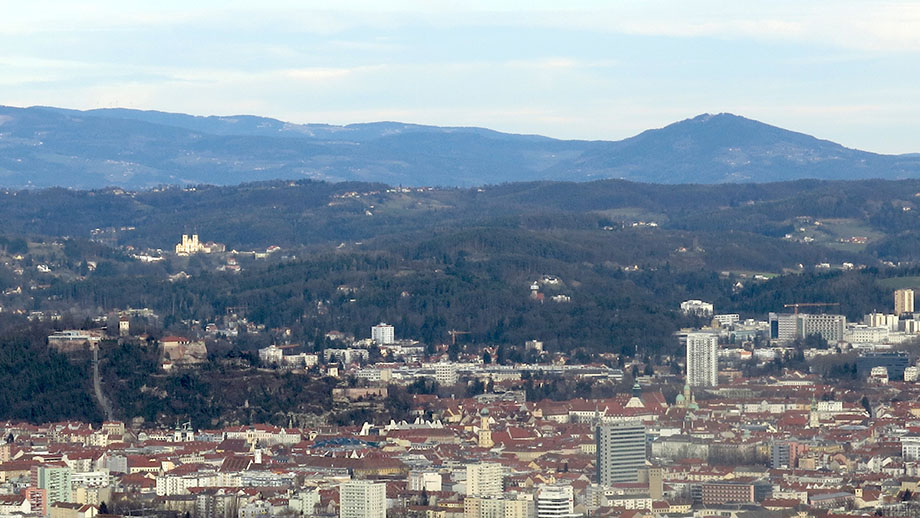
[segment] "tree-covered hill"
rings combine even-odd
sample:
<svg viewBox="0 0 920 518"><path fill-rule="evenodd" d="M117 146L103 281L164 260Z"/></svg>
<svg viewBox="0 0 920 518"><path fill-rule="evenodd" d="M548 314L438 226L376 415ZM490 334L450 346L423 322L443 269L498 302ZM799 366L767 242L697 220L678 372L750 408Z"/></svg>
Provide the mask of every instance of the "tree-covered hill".
<svg viewBox="0 0 920 518"><path fill-rule="evenodd" d="M749 242L754 234L795 243L808 242L814 251L794 263L811 261L810 256L829 254L828 248L850 253L868 251L880 259L898 261L914 253L896 242L919 239L920 211L915 194L920 192L920 181L798 182L768 184L656 186L613 180L586 183L543 182L499 185L474 189L405 189L365 183L271 182L228 187L169 188L134 192L117 190L79 191L60 189L0 192L0 213L6 234L88 238L99 229L109 229L110 243L138 248L171 248L182 232L197 232L204 239L220 241L237 250L277 245L288 248L381 240L398 241L401 236L416 236L469 227L494 228L519 228L537 231L584 231L583 238L606 229L638 226L665 236L698 236L711 242L729 231ZM842 246L850 239L863 246Z"/></svg>
<svg viewBox="0 0 920 518"><path fill-rule="evenodd" d="M104 345L103 371L106 386L119 412L161 422L189 415L201 426L212 426L218 410L232 422L264 420L283 424L291 412L304 415L327 411L329 382L258 372L243 357L274 339L270 329L289 328L289 339L312 351L326 346L325 333L334 329L362 337L380 320L394 323L399 337L418 339L430 348L449 341L449 329L467 331L461 341L472 353L489 344L500 347L502 362L522 359L515 347L530 339L542 339L549 351L564 351L585 358L591 351L668 357L681 354L674 331L705 323L679 313L680 301L695 298L713 301L717 310L760 319L792 302L836 302L850 320L890 306L892 287L909 284L919 273L910 244L920 242L920 223L915 203L920 181L798 182L773 184L657 186L608 179L596 182L504 184L474 189L408 189L361 183L269 182L230 187L167 188L148 191L76 191L61 189L0 192L0 216L5 224L0 243L2 374L14 389L0 398L0 416L37 420L102 417L92 399L86 358L55 356L43 342L48 331L25 322L31 311L64 315L55 327L80 327L86 317L129 307L149 307L160 315L156 331L194 334L233 311L270 331L215 348L207 368L174 376L160 372L154 347ZM226 244L230 252L180 257L166 252L187 230ZM56 378L42 386L42 373L16 377L13 373L36 365ZM231 250L260 250L279 244L283 250L261 258ZM150 264L137 259L139 253L164 257ZM241 270L224 269L231 258ZM251 381L234 386L235 376Z"/></svg>

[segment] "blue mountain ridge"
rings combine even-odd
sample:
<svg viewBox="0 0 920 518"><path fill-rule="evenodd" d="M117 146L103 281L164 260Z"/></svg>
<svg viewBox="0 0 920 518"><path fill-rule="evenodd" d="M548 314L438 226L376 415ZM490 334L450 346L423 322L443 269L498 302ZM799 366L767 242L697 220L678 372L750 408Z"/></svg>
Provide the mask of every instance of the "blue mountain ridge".
<svg viewBox="0 0 920 518"><path fill-rule="evenodd" d="M731 114L705 114L617 141L560 140L536 135L519 135L472 127L443 127L393 122L377 122L339 126L324 124L293 124L269 118L246 115L202 117L184 114L124 109L73 110L49 107L16 108L0 106L0 186L11 188L39 188L43 187L96 188L115 186L137 190L165 184L203 184L232 185L245 182L278 179L310 179L332 181L370 181L396 185L471 186L535 180L585 181L606 178L665 184L695 183L768 182L801 179L895 179L920 177L920 154L884 155L861 151Z"/></svg>

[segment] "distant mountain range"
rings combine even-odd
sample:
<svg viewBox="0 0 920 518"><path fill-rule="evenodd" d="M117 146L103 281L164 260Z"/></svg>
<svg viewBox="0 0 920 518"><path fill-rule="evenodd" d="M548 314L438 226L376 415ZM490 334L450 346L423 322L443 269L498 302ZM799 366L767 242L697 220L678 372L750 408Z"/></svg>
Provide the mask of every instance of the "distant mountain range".
<svg viewBox="0 0 920 518"><path fill-rule="evenodd" d="M388 122L336 126L321 124L298 125L256 116L208 117L126 109L72 110L44 107L18 108L0 106L0 186L15 188L57 186L79 188L121 187L135 189L167 184L205 184L228 185L271 179L311 179L333 181L370 181L396 185L471 186L535 180L585 181L606 178L665 184L781 181L808 178L849 180L874 178L897 179L920 177L920 155L883 155L846 148L834 143L730 114L702 115L618 141L558 140L540 136L507 134L481 128L440 127Z"/></svg>

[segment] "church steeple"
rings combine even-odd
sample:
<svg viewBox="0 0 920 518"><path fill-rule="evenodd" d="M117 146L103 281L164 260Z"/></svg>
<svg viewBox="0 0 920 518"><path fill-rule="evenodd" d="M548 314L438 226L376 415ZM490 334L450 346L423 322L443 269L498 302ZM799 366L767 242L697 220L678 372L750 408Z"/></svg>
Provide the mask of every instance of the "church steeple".
<svg viewBox="0 0 920 518"><path fill-rule="evenodd" d="M478 434L478 446L482 448L492 448L494 444L491 433L489 421L490 421L490 415L487 408L483 408L480 413L480 426Z"/></svg>
<svg viewBox="0 0 920 518"><path fill-rule="evenodd" d="M817 403L816 399L813 395L810 407L809 416L809 428L816 428L820 427L820 415L817 408Z"/></svg>

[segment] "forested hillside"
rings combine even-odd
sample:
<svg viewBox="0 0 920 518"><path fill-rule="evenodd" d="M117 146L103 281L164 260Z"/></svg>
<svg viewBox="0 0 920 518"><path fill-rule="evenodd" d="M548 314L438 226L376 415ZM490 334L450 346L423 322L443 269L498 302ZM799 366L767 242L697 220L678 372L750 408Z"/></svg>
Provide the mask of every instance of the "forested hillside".
<svg viewBox="0 0 920 518"><path fill-rule="evenodd" d="M521 343L541 339L550 352L565 352L582 362L601 352L650 357L676 368L669 356L681 356L674 331L706 323L680 313L679 302L694 298L711 301L717 310L760 319L792 302L839 302L839 311L854 320L874 310L889 310L894 287L920 286L920 267L914 261L920 228L915 200L920 181L802 182L760 185L654 186L619 181L510 184L473 189L405 189L373 184L332 184L308 181L259 183L233 187L166 188L154 191L7 191L0 194L0 217L6 223L0 241L0 304L7 319L3 369L15 390L3 392L0 415L38 420L101 415L92 400L87 359L52 354L43 343L49 329L95 326L88 318L130 307L148 307L161 316L151 327L151 341L166 333L197 335L232 312L267 331L215 343L207 368L178 377L161 373L155 348L104 345L104 381L117 407L129 415L162 422L181 415L209 427L220 411L232 422L284 422L292 416L319 413L329 408L328 382L255 372L252 351L281 337L311 352L329 346L324 334L334 329L365 338L370 326L384 320L395 325L398 337L418 340L430 350L450 340L449 330L464 331L458 347L474 354L486 346L498 347L497 362L522 360ZM202 239L226 243L227 252L176 257L170 251L182 232L197 232ZM29 361L56 375L50 383L41 376L12 376ZM32 314L60 316L39 328L25 320Z"/></svg>
<svg viewBox="0 0 920 518"><path fill-rule="evenodd" d="M364 183L274 182L228 187L203 186L132 192L119 190L79 191L60 189L0 192L0 212L7 236L38 235L57 237L91 238L94 230L109 230L110 244L170 249L183 231L197 231L203 238L219 241L238 249L276 245L288 248L376 240L416 242L419 236L470 227L524 229L542 233L583 231L577 242L608 230L645 229L649 239L665 247L696 236L713 246L762 236L795 244L808 242L815 256L832 253L829 249L850 253L868 252L877 258L896 261L913 257L909 244L920 236L920 212L917 205L920 181L796 182L770 184L660 186L611 180L586 183L545 182L499 185L474 189L404 189ZM785 260L782 250L761 254L771 261Z"/></svg>

